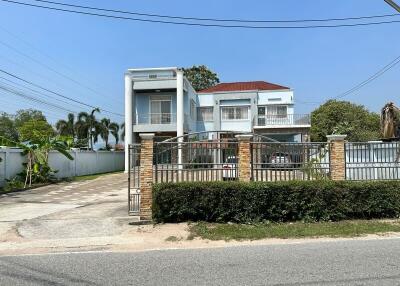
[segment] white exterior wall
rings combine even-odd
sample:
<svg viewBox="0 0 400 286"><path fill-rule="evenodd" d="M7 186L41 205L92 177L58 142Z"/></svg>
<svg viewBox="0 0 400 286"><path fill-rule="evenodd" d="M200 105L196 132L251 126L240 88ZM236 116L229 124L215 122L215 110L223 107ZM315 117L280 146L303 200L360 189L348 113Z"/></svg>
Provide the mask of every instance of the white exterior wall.
<svg viewBox="0 0 400 286"><path fill-rule="evenodd" d="M64 178L85 175L118 171L124 171L124 152L96 151L98 152L88 151L71 151L70 153L74 158L74 160L70 160L58 152L52 151L49 155L49 163L51 168L59 171L54 175L58 178ZM0 186L4 185L6 179L10 179L14 177L23 170L22 162L25 162L25 156L22 156L22 151L19 149L14 149L4 148L0 150L0 157L2 160L0 163Z"/></svg>
<svg viewBox="0 0 400 286"><path fill-rule="evenodd" d="M260 91L258 94L258 105L263 105L282 104L284 105L289 104L294 104L294 98L293 91L291 90L284 90L280 91Z"/></svg>

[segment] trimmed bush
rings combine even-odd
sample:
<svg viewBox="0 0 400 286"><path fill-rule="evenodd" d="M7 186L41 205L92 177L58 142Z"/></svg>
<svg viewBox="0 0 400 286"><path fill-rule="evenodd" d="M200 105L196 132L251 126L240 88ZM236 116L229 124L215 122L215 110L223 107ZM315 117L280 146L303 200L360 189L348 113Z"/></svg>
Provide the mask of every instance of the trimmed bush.
<svg viewBox="0 0 400 286"><path fill-rule="evenodd" d="M273 221L279 222L300 220L307 221L335 221L349 219L396 218L400 216L400 181L373 181L369 182L333 181L300 181L278 182L191 182L156 184L153 188L153 217L156 222L172 222L195 221L222 222L234 222L241 223L250 222Z"/></svg>

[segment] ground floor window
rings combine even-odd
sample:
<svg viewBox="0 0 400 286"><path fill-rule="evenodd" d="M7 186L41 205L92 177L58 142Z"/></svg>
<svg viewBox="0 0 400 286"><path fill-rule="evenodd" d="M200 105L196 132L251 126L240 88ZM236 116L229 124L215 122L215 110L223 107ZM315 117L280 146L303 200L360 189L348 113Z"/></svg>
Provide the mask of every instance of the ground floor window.
<svg viewBox="0 0 400 286"><path fill-rule="evenodd" d="M198 107L197 110L197 121L213 121L213 107Z"/></svg>

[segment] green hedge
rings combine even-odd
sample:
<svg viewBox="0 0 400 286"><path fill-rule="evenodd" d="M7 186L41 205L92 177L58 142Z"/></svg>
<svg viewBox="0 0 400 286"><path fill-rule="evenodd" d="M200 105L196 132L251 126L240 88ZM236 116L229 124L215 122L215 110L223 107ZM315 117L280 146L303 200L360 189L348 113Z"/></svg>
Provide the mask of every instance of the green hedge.
<svg viewBox="0 0 400 286"><path fill-rule="evenodd" d="M329 181L292 181L288 182L252 182L248 183L240 182L193 182L158 184L153 186L153 218L157 222L207 221L212 222L234 222L285 221L294 221L298 220L311 221L320 221L350 219L397 218L400 214L400 181L386 181L358 182L343 181L339 182Z"/></svg>

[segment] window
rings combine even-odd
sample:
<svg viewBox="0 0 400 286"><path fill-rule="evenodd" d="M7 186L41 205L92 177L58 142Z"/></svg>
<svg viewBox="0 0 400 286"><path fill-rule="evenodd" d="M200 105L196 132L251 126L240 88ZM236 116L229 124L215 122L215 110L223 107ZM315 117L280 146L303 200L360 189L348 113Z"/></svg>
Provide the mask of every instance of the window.
<svg viewBox="0 0 400 286"><path fill-rule="evenodd" d="M197 121L213 121L213 107L198 107L197 110Z"/></svg>
<svg viewBox="0 0 400 286"><path fill-rule="evenodd" d="M268 116L282 118L287 117L287 106L271 105L272 106L267 106L267 114Z"/></svg>
<svg viewBox="0 0 400 286"><path fill-rule="evenodd" d="M193 99L190 102L190 115L193 120L197 117L195 117L196 111L196 105Z"/></svg>
<svg viewBox="0 0 400 286"><path fill-rule="evenodd" d="M237 107L222 107L222 120L247 120L248 118L248 107L246 106L239 106Z"/></svg>
<svg viewBox="0 0 400 286"><path fill-rule="evenodd" d="M150 108L150 123L153 124L167 124L171 123L171 99L170 97L162 96L153 96L155 97L151 97Z"/></svg>

